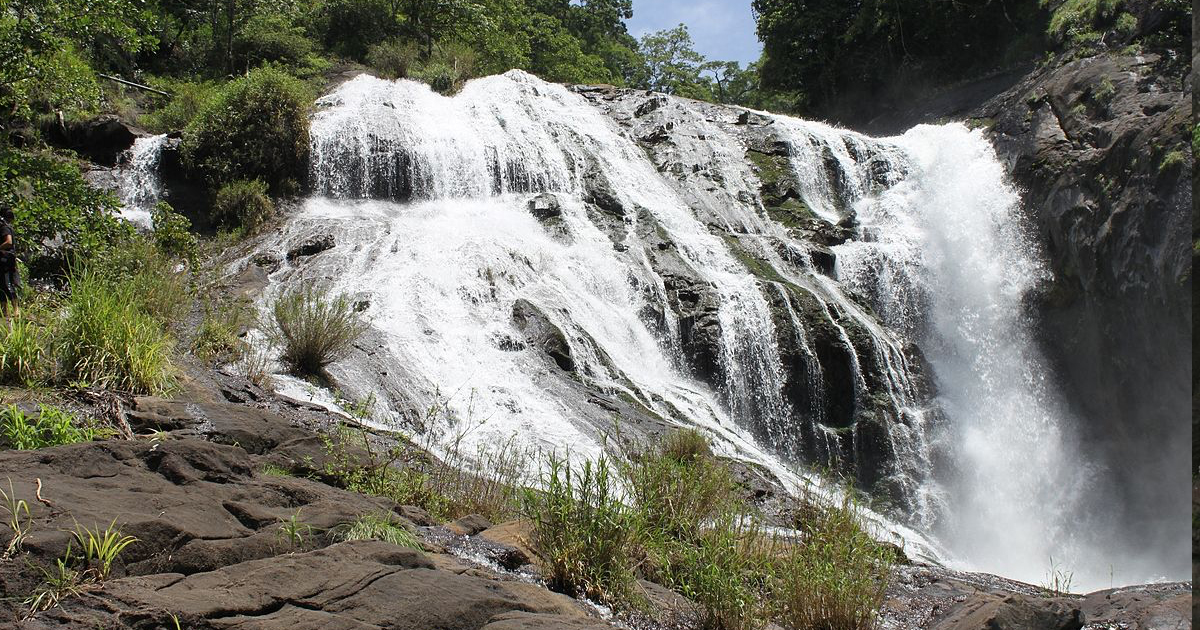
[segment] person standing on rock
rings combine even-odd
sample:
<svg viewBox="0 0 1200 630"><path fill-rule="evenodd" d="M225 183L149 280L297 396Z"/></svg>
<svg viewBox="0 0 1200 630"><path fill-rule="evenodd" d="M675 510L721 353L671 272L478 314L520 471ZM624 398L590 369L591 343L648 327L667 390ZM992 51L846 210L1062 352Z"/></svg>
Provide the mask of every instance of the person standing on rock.
<svg viewBox="0 0 1200 630"><path fill-rule="evenodd" d="M0 302L5 318L19 316L18 296L20 281L17 264L15 235L13 225L15 219L12 209L4 206L0 211Z"/></svg>

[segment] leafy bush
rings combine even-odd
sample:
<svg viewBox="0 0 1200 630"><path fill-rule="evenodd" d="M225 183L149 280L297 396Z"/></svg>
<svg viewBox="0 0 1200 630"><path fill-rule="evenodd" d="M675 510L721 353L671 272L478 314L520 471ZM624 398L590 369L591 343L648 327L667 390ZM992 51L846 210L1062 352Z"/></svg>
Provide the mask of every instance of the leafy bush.
<svg viewBox="0 0 1200 630"><path fill-rule="evenodd" d="M1113 27L1114 32L1118 34L1123 40L1127 41L1131 40L1137 31L1138 23L1138 19L1128 12L1122 12L1118 17Z"/></svg>
<svg viewBox="0 0 1200 630"><path fill-rule="evenodd" d="M679 429L667 434L662 440L658 450L660 455L681 463L704 460L712 456L711 445L707 437L697 429Z"/></svg>
<svg viewBox="0 0 1200 630"><path fill-rule="evenodd" d="M532 543L541 556L544 577L552 588L576 596L585 596L602 602L623 603L633 601L634 575L629 553L634 534L632 513L616 496L611 468L606 458L586 462L575 471L568 462L550 455L543 481L544 491L531 491L526 494L524 511L533 526Z"/></svg>
<svg viewBox="0 0 1200 630"><path fill-rule="evenodd" d="M178 257L190 262L194 261L197 254L199 245L197 237L191 231L191 221L177 212L166 202L160 201L154 208L151 213L154 241L159 250L169 255Z"/></svg>
<svg viewBox="0 0 1200 630"><path fill-rule="evenodd" d="M14 210L19 252L37 272L52 264L59 265L68 258L91 259L121 245L133 235L133 227L118 218L119 202L111 193L90 187L75 163L60 158L51 153L15 150L0 142L0 204L10 205Z"/></svg>
<svg viewBox="0 0 1200 630"><path fill-rule="evenodd" d="M746 630L761 627L770 613L771 599L765 589L767 580L773 569L767 539L752 520L733 512L727 512L708 525L696 540L686 543L676 540L667 542L666 549L670 562L661 569L660 581L672 587L700 606L702 627L730 630Z"/></svg>
<svg viewBox="0 0 1200 630"><path fill-rule="evenodd" d="M11 318L6 325L0 325L0 383L23 385L29 387L36 385L42 380L49 366L49 356L47 350L47 335L41 324L30 317L29 309L27 307L21 315Z"/></svg>
<svg viewBox="0 0 1200 630"><path fill-rule="evenodd" d="M829 507L813 501L805 502L799 541L766 534L739 494L728 467L712 456L707 441L699 432L683 431L666 436L658 445L623 465L630 505L622 505L611 492L607 463L585 463L579 474L562 461L550 458L541 491L528 490L524 511L534 528L532 543L543 564L543 574L556 589L598 598L620 607L637 606L637 598L630 589L635 569L647 578L677 590L699 606L702 627L743 630L759 628L771 620L796 629L863 630L874 626L893 558L892 550L874 540L863 530L852 501Z"/></svg>
<svg viewBox="0 0 1200 630"><path fill-rule="evenodd" d="M702 530L711 520L738 507L733 503L734 487L728 468L711 459L707 439L694 430L676 431L666 436L657 448L636 458L625 467L624 473L629 482L630 494L639 516L638 525L647 541L654 546L669 538L690 543L700 538Z"/></svg>
<svg viewBox="0 0 1200 630"><path fill-rule="evenodd" d="M866 630L876 627L876 612L883 603L890 567L894 559L894 551L877 542L863 530L857 509L851 499L846 498L840 506L830 506L816 511L815 517L804 524L805 531L802 539L789 546L775 574L775 598L779 601L781 618L785 625L796 628L824 628L852 630Z"/></svg>
<svg viewBox="0 0 1200 630"><path fill-rule="evenodd" d="M0 417L0 433L11 448L22 450L29 450L59 445L93 441L98 438L110 437L113 432L90 423L82 423L72 414L64 410L48 405L40 405L38 414L31 417L14 405L9 405Z"/></svg>
<svg viewBox="0 0 1200 630"><path fill-rule="evenodd" d="M1057 42L1083 43L1097 39L1096 29L1114 16L1122 0L1067 0L1054 9L1046 32ZM1042 6L1048 6L1052 0L1039 0Z"/></svg>
<svg viewBox="0 0 1200 630"><path fill-rule="evenodd" d="M250 322L244 304L237 303L221 307L207 307L200 327L191 345L192 352L202 359L211 360L216 359L235 360L243 357L246 348L245 343L240 337L243 328Z"/></svg>
<svg viewBox="0 0 1200 630"><path fill-rule="evenodd" d="M101 90L97 82L96 74L74 46L67 46L59 50L47 54L40 59L38 64L41 75L38 80L29 83L27 97L34 110L50 111L61 110L68 115L93 114L101 98Z"/></svg>
<svg viewBox="0 0 1200 630"><path fill-rule="evenodd" d="M76 268L69 279L70 291L63 319L58 328L58 356L66 378L104 387L138 393L163 393L173 385L173 369L170 358L173 342L167 335L162 324L145 310L145 299L137 283L113 281L90 269ZM148 277L143 285L152 285Z"/></svg>
<svg viewBox="0 0 1200 630"><path fill-rule="evenodd" d="M282 359L289 368L298 374L317 375L322 373L326 365L343 357L351 350L353 342L366 331L366 325L361 315L346 295L331 296L328 289L307 283L290 290L277 298L273 305L269 331L271 338L282 347Z"/></svg>
<svg viewBox="0 0 1200 630"><path fill-rule="evenodd" d="M409 77L427 84L435 91L445 94L451 94L460 89L466 81L475 76L476 65L478 60L477 55L471 48L458 44L451 43L445 44L440 43L434 47L432 55L428 59L421 62L409 72Z"/></svg>
<svg viewBox="0 0 1200 630"><path fill-rule="evenodd" d="M216 82L192 81L180 81L169 79L152 79L149 84L171 93L171 98L164 106L141 117L138 122L151 132L160 133L183 130L192 122L219 93L220 87Z"/></svg>
<svg viewBox="0 0 1200 630"><path fill-rule="evenodd" d="M152 239L138 235L126 242L122 248L112 250L103 256L77 267L81 268L85 266L117 291L127 292L133 301L133 305L156 320L159 324L166 325L173 323L180 317L187 306L187 290L184 273L177 265L176 261L161 250Z"/></svg>
<svg viewBox="0 0 1200 630"><path fill-rule="evenodd" d="M306 173L309 145L307 110L311 97L303 83L281 71L268 67L253 70L246 76L227 84L214 99L206 103L202 111L186 128L181 146L185 167L203 179L213 188L241 179L260 179L276 194L293 192Z"/></svg>
<svg viewBox="0 0 1200 630"><path fill-rule="evenodd" d="M1159 172L1164 173L1169 172L1183 165L1186 160L1186 153L1182 150L1177 149L1166 152L1159 165Z"/></svg>
<svg viewBox="0 0 1200 630"><path fill-rule="evenodd" d="M239 226L249 233L254 233L265 224L276 208L267 194L267 185L259 180L237 180L222 186L216 194L212 209L215 220L226 224Z"/></svg>
<svg viewBox="0 0 1200 630"><path fill-rule="evenodd" d="M401 42L397 40L391 40L370 46L366 54L366 63L378 76L391 79L408 78L411 70L418 64L419 52L416 45L411 42Z"/></svg>

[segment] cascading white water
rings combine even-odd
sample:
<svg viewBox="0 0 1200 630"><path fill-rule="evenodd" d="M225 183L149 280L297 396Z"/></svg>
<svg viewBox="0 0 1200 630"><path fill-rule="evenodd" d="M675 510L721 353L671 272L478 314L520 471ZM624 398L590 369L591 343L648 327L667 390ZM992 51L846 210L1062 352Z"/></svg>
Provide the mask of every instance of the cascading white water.
<svg viewBox="0 0 1200 630"><path fill-rule="evenodd" d="M757 197L742 188L754 179L744 162L746 146L726 128L693 114L703 132L678 141L682 154L707 145L704 167L660 170L611 118L570 90L515 71L471 82L454 98L443 97L414 82L357 77L319 101L312 125L312 196L265 248L282 251L317 234L333 234L338 246L308 261L285 261L264 298L307 279L359 296L373 325L360 357L335 366L337 380L357 395L375 394L391 411L440 401L460 420L474 425L466 444L496 444L515 435L524 443L594 457L621 420L599 397L626 400L673 424L696 424L713 432L720 451L765 464L787 480L795 469L770 441L822 440L809 451L836 462L845 450L845 426L826 426L820 399L831 395L808 318L820 316L833 337L822 342L845 353L848 390L855 414L886 409L884 444L894 461L876 462L905 499L911 524L937 529L964 566L1041 582L1053 556L1089 586L1100 576L1082 561L1108 557L1073 519L1087 469L1072 453L1069 430L1021 309L1022 298L1045 273L1022 230L1016 197L985 139L958 126L921 127L898 139L876 140L814 123L763 114L786 145L806 205L831 224L856 215L858 237L837 247L836 281L805 262L810 246L768 217ZM680 331L691 324L673 310L669 277L685 269L714 297L721 375L707 385L686 369ZM530 304L566 337L575 367L567 377L523 341L512 314L518 301ZM782 316L807 367L803 410L782 395L787 381L777 337ZM939 427L914 374L921 370L906 344L917 343L932 366L944 423ZM552 224L535 218L527 206L536 193L552 193L558 208ZM735 254L733 241L774 268L766 279ZM648 235L656 235L676 259L665 272ZM933 478L934 450L950 453L950 469ZM703 171L715 187L691 193L692 174ZM848 295L845 286L868 297L875 313ZM647 324L646 311L662 314L661 330ZM799 312L794 295L810 300L815 311Z"/></svg>
<svg viewBox="0 0 1200 630"><path fill-rule="evenodd" d="M983 134L958 125L917 127L892 141L905 152L912 173L903 181L876 196L860 198L854 207L865 238L838 246L838 279L870 295L886 324L915 338L930 362L937 383L940 405L949 421L940 437L952 463L941 477L951 508L938 533L963 566L1039 583L1052 580L1054 571L1072 574L1074 589L1097 589L1116 584L1162 579L1161 570L1142 560L1132 540L1121 540L1110 522L1091 508L1102 503L1109 490L1093 483L1095 471L1076 446L1077 425L1058 394L1050 368L1040 353L1023 300L1048 274L1025 227L1018 196Z"/></svg>
<svg viewBox="0 0 1200 630"><path fill-rule="evenodd" d="M121 217L133 223L146 228L152 227L151 211L162 198L162 184L158 169L162 151L167 139L165 134L136 138L132 147L128 150L118 176L118 193L122 204Z"/></svg>

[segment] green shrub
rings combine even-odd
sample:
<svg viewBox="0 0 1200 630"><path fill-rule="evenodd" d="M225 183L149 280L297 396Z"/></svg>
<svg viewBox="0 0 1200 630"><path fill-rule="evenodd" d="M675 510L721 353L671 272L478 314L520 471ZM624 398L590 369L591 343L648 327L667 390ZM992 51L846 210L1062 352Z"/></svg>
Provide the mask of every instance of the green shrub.
<svg viewBox="0 0 1200 630"><path fill-rule="evenodd" d="M1080 44L1089 43L1100 39L1096 29L1113 17L1123 0L1067 0L1054 9L1047 30L1048 35L1056 41ZM1040 0L1041 7L1049 5L1052 0Z"/></svg>
<svg viewBox="0 0 1200 630"><path fill-rule="evenodd" d="M1110 104L1116 93L1116 89L1111 79L1107 77L1103 77L1091 91L1091 95L1094 102L1098 105L1106 108Z"/></svg>
<svg viewBox="0 0 1200 630"><path fill-rule="evenodd" d="M205 360L219 359L232 361L243 357L246 349L245 343L240 337L244 327L250 323L245 306L242 302L220 307L206 307L204 317L191 345L192 353Z"/></svg>
<svg viewBox="0 0 1200 630"><path fill-rule="evenodd" d="M159 201L151 212L154 241L159 250L166 254L180 258L193 263L198 252L199 243L196 235L191 232L191 221L177 212L166 202Z"/></svg>
<svg viewBox="0 0 1200 630"><path fill-rule="evenodd" d="M263 226L274 212L275 207L267 193L267 185L259 180L248 181L240 180L223 185L216 194L212 209L213 217L220 223L239 226L249 233L254 233Z"/></svg>
<svg viewBox="0 0 1200 630"><path fill-rule="evenodd" d="M658 450L660 455L681 463L706 459L712 457L711 445L707 437L697 429L679 429L667 434L662 440Z"/></svg>
<svg viewBox="0 0 1200 630"><path fill-rule="evenodd" d="M164 329L162 323L144 309L145 298L136 283L113 281L90 269L76 268L69 278L70 292L57 333L57 348L59 361L67 379L92 385L137 393L155 394L166 392L173 384L173 368L170 358L173 342ZM148 277L144 285L153 285Z"/></svg>
<svg viewBox="0 0 1200 630"><path fill-rule="evenodd" d="M201 112L186 128L181 147L185 166L215 189L227 183L242 179L262 179L275 194L293 193L306 172L309 147L307 109L312 99L303 83L281 71L264 66L226 85L215 98L206 103Z"/></svg>
<svg viewBox="0 0 1200 630"><path fill-rule="evenodd" d="M364 515L346 525L334 534L337 538L344 541L359 540L376 540L385 542L395 545L420 550L424 549L414 534L408 530L389 513Z"/></svg>
<svg viewBox="0 0 1200 630"><path fill-rule="evenodd" d="M573 470L569 463L554 456L547 459L542 491L526 492L524 512L533 525L532 544L538 551L543 567L542 574L551 588L575 596L584 596L598 601L619 604L633 601L635 579L630 558L630 550L634 534L632 513L616 496L611 468L606 458L586 462L577 470Z"/></svg>
<svg viewBox="0 0 1200 630"><path fill-rule="evenodd" d="M418 64L419 52L417 46L411 42L401 42L397 40L391 40L370 46L366 54L366 63L378 76L391 79L406 78L410 76L410 71Z"/></svg>
<svg viewBox="0 0 1200 630"><path fill-rule="evenodd" d="M1136 32L1138 25L1138 19L1128 12L1122 12L1118 17L1113 27L1114 32L1127 41L1131 39Z"/></svg>
<svg viewBox="0 0 1200 630"><path fill-rule="evenodd" d="M98 438L111 437L114 432L91 423L82 423L72 414L64 410L48 405L40 405L38 414L31 417L14 405L9 405L0 417L0 432L11 449L28 450L60 445L92 441Z"/></svg>
<svg viewBox="0 0 1200 630"><path fill-rule="evenodd" d="M660 581L676 590L700 606L701 627L729 630L748 630L761 627L770 614L771 599L766 591L769 576L773 570L766 539L753 521L734 512L727 512L709 524L697 539L688 543L668 541L666 549L670 562L662 567Z"/></svg>
<svg viewBox="0 0 1200 630"><path fill-rule="evenodd" d="M665 435L656 447L630 461L624 469L634 510L638 542L645 556L642 562L643 571L648 577L675 589L699 604L705 627L728 628L750 628L763 619L761 584L765 560L753 550L762 537L753 521L743 516L748 510L738 496L729 468L714 458L707 437L693 429L684 429Z"/></svg>
<svg viewBox="0 0 1200 630"><path fill-rule="evenodd" d="M813 511L814 516L805 523L802 539L791 544L782 555L774 577L774 598L778 601L780 619L786 626L796 628L829 628L839 630L867 630L877 627L877 612L883 603L894 551L875 541L862 527L857 506L847 497L841 504Z"/></svg>
<svg viewBox="0 0 1200 630"><path fill-rule="evenodd" d="M149 131L156 133L165 133L184 130L219 93L220 85L214 82L196 82L157 78L150 81L150 85L171 93L170 100L163 106L142 116L138 122Z"/></svg>
<svg viewBox="0 0 1200 630"><path fill-rule="evenodd" d="M1186 159L1185 151L1176 149L1166 153L1162 159L1159 166L1159 172L1163 173L1171 171L1183 165Z"/></svg>
<svg viewBox="0 0 1200 630"><path fill-rule="evenodd" d="M434 47L432 55L426 60L420 62L409 73L410 78L426 83L435 91L445 94L451 94L459 90L467 80L474 77L478 58L474 50L468 47L454 43L440 43Z"/></svg>
<svg viewBox="0 0 1200 630"><path fill-rule="evenodd" d="M713 519L723 514L740 508L734 500L734 485L728 468L714 460L709 453L708 441L698 432L687 430L668 434L656 449L633 460L622 470L629 483L630 498L637 509L638 525L644 539L653 546L668 540L676 540L691 543L698 539L704 527Z"/></svg>
<svg viewBox="0 0 1200 630"><path fill-rule="evenodd" d="M4 325L0 325L0 383L20 385L28 387L35 386L43 380L50 366L46 332L42 325L31 318L28 307L20 315L12 318Z"/></svg>
<svg viewBox="0 0 1200 630"><path fill-rule="evenodd" d="M0 204L11 205L15 215L15 230L19 237L18 250L35 272L56 271L63 261L74 258L89 260L113 248L118 248L133 235L133 227L118 218L120 203L110 192L99 190L90 186L75 163L58 157L51 153L10 149L5 142L0 144Z"/></svg>
<svg viewBox="0 0 1200 630"><path fill-rule="evenodd" d="M399 504L419 506L439 518L449 518L447 514L448 499L433 488L430 475L416 469L408 459L409 451L399 445L381 452L372 447L365 430L361 425L354 427L340 423L330 434L321 436L328 456L323 472L346 489L363 494L389 498ZM402 461L411 466L398 467L397 463Z"/></svg>
<svg viewBox="0 0 1200 630"><path fill-rule="evenodd" d="M126 292L132 299L136 308L152 317L160 324L167 325L177 321L187 307L187 289L184 274L175 261L160 249L153 240L139 235L130 239L119 249L112 250L85 265L117 291Z"/></svg>
<svg viewBox="0 0 1200 630"><path fill-rule="evenodd" d="M365 332L367 326L347 295L332 296L328 289L307 283L289 290L276 299L272 307L269 335L282 349L281 359L294 372L305 375L320 375L326 365L347 355L356 339Z"/></svg>

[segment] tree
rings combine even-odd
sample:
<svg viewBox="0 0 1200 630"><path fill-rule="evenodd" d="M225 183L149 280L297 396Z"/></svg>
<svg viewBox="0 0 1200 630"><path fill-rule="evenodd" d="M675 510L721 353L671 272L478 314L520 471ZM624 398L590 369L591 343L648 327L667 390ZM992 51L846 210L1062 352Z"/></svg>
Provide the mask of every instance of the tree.
<svg viewBox="0 0 1200 630"><path fill-rule="evenodd" d="M81 71L91 72L77 55L64 57L60 51L73 51L108 46L133 53L153 40L141 33L141 26L150 19L137 0L6 0L0 7L0 126L7 127L15 120L25 119L32 113L31 104L39 92L51 108L82 94L78 88ZM64 93L53 93L65 75L72 78Z"/></svg>
<svg viewBox="0 0 1200 630"><path fill-rule="evenodd" d="M405 18L405 24L423 43L425 56L432 54L434 42L450 35L468 40L482 31L489 31L492 27L492 18L483 2L472 0L399 0L399 7Z"/></svg>
<svg viewBox="0 0 1200 630"><path fill-rule="evenodd" d="M694 45L686 26L681 24L672 29L663 30L643 36L640 43L640 51L645 61L643 74L639 79L639 87L665 93L695 98L711 98L711 91L707 83L700 75L705 61L704 57L694 50Z"/></svg>
<svg viewBox="0 0 1200 630"><path fill-rule="evenodd" d="M1002 67L1005 63L1028 58L1044 48L1039 26L1045 18L1036 0L781 0L752 0L758 36L765 46L760 75L764 88L798 92L800 102L819 115L839 114L876 105L882 96L887 100L906 92L910 97L929 87L934 79L945 83Z"/></svg>
<svg viewBox="0 0 1200 630"><path fill-rule="evenodd" d="M758 88L757 66L753 64L744 69L736 61L710 61L701 65L701 72L711 75L713 96L716 102L739 105L746 105L750 103L751 96Z"/></svg>

